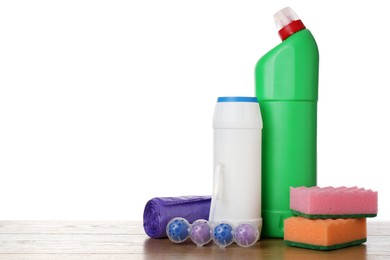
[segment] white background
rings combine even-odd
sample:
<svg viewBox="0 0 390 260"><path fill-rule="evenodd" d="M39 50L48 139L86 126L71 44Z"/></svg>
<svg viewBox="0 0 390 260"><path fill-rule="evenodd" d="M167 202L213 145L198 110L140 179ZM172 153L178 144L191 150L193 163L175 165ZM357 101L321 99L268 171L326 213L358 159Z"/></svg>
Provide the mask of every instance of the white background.
<svg viewBox="0 0 390 260"><path fill-rule="evenodd" d="M379 214L376 220L390 220L390 208L387 201L390 197L390 160L389 153L390 141L389 26L387 2L383 1L165 1L1 1L0 6L0 219L96 219L141 220L145 203L154 196L210 195L212 184L212 117L217 97L233 95L254 96L254 66L261 56L280 42L273 21L273 14L285 6L291 6L315 36L320 50L320 69L318 115L318 185L358 186L379 190Z"/></svg>

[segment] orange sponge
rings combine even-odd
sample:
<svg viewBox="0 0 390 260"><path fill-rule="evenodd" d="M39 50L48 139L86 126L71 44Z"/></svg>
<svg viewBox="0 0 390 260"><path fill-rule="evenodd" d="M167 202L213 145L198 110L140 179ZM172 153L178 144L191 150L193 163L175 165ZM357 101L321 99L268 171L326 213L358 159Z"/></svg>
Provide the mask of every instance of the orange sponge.
<svg viewBox="0 0 390 260"><path fill-rule="evenodd" d="M316 219L314 220L301 217L290 217L284 221L284 238L287 245L322 250L331 250L364 243L366 240L367 235L366 228L366 218L356 219Z"/></svg>

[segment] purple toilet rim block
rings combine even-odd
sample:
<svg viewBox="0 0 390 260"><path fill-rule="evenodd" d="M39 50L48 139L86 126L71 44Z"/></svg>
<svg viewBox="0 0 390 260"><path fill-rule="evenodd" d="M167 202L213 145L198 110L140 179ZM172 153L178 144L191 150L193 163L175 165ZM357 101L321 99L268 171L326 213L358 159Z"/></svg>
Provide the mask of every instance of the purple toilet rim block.
<svg viewBox="0 0 390 260"><path fill-rule="evenodd" d="M211 200L211 196L183 196L179 197L157 197L150 200L146 203L143 216L143 223L144 229L147 235L152 238L167 238L166 229L167 224L170 220L176 217L181 217L186 219L189 223L193 223L195 220L202 219L208 220Z"/></svg>

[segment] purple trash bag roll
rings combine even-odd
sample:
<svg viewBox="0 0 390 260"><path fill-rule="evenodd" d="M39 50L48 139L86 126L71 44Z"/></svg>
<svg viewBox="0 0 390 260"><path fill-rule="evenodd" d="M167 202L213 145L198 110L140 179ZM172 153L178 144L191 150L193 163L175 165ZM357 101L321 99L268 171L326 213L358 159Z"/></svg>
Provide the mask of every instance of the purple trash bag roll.
<svg viewBox="0 0 390 260"><path fill-rule="evenodd" d="M147 235L152 238L163 238L167 237L166 230L166 226L170 220L176 217L181 217L186 219L189 223L193 223L195 220L202 219L208 220L211 200L211 196L184 196L180 197L165 197L153 198L146 203L144 211L143 220L144 229Z"/></svg>

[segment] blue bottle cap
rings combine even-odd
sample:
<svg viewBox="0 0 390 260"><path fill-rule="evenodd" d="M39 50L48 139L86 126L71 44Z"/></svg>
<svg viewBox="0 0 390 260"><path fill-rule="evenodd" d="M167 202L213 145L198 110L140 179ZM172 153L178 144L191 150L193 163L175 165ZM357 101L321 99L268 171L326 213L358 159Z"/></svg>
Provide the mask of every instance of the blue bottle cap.
<svg viewBox="0 0 390 260"><path fill-rule="evenodd" d="M257 98L255 97L245 97L234 96L230 97L218 97L217 103L218 102L258 102Z"/></svg>

